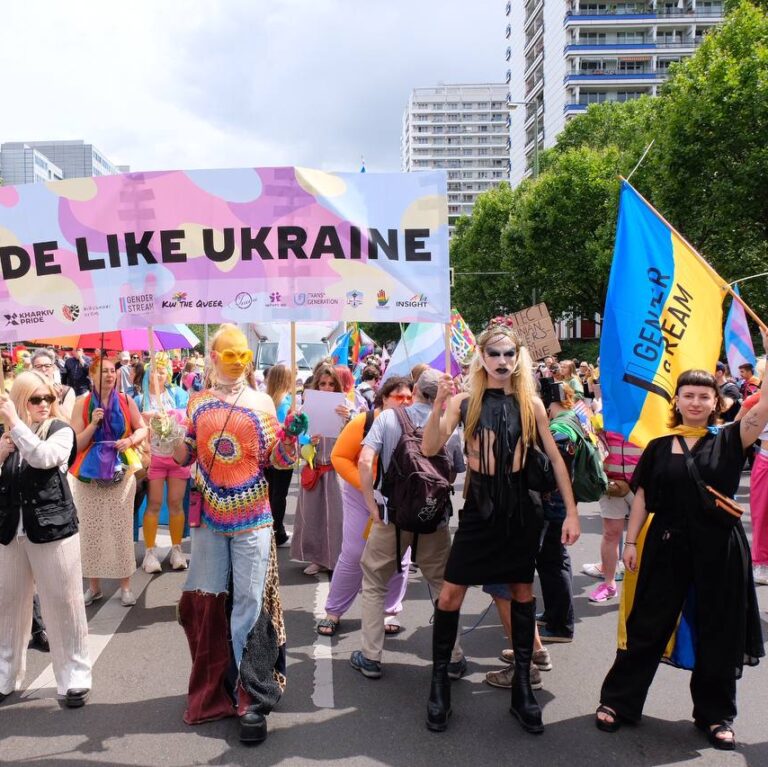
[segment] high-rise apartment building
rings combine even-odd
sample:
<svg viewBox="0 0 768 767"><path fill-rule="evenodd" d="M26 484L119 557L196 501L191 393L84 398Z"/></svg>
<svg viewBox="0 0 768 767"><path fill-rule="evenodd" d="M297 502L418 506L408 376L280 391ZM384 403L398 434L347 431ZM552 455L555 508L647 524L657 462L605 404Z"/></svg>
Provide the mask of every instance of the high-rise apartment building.
<svg viewBox="0 0 768 767"><path fill-rule="evenodd" d="M42 141L6 142L0 145L0 176L7 185L115 174L129 171L128 166L116 166L97 148L80 140L68 141Z"/></svg>
<svg viewBox="0 0 768 767"><path fill-rule="evenodd" d="M654 96L667 76L671 64L691 55L702 40L704 34L723 19L722 0L507 0L506 5L507 70L508 100L511 107L511 181L513 185L535 170L538 151L551 146L569 118L584 111L589 104L633 99L648 94Z"/></svg>
<svg viewBox="0 0 768 767"><path fill-rule="evenodd" d="M509 143L506 100L508 86L500 84L479 84L475 85L444 85L413 90L404 113L401 142L402 169L407 172L439 169L447 171L448 183L449 232L452 233L456 221L460 215L469 215L478 195L509 178Z"/></svg>

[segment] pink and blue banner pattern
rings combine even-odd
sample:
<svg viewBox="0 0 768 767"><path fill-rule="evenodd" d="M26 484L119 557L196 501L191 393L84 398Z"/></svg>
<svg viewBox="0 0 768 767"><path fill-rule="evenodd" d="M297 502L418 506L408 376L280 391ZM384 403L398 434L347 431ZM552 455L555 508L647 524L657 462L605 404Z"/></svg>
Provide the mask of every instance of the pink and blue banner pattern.
<svg viewBox="0 0 768 767"><path fill-rule="evenodd" d="M331 173L297 167L133 173L0 188L0 339L7 341L173 323L332 320L400 322L449 322L450 308L446 180L444 172L396 174Z"/></svg>

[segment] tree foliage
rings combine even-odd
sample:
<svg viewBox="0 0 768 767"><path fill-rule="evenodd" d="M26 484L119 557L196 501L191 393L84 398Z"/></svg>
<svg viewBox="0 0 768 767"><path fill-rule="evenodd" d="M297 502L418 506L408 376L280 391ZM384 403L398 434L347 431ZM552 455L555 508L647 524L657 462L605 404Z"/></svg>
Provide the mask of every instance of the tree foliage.
<svg viewBox="0 0 768 767"><path fill-rule="evenodd" d="M594 105L566 125L555 146L540 156L541 175L511 190L505 186L479 197L471 218L460 220L451 244L451 255L456 271L504 271L504 276L456 277L455 304L475 327L500 310L514 310L530 304L533 296L547 303L553 316L571 311L589 314L602 311L611 261L618 199L618 175L628 176L652 140L653 146L631 181L728 281L768 269L768 139L768 0L734 2L725 23L708 35L693 57L674 67L660 97ZM757 312L768 317L768 279L746 283L742 293Z"/></svg>

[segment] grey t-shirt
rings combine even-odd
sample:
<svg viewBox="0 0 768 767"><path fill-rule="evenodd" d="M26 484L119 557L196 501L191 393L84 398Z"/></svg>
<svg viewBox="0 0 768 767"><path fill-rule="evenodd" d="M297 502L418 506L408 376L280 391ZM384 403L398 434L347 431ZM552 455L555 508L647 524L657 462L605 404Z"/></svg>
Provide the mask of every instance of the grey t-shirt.
<svg viewBox="0 0 768 767"><path fill-rule="evenodd" d="M384 410L374 421L362 444L375 450L377 454L381 458L383 470L387 470L393 453L402 435L400 425L394 410ZM457 429L449 438L446 449L454 470L457 474L464 471L465 467L459 434ZM432 404L416 403L405 408L405 412L415 427L423 427L429 418L432 408Z"/></svg>

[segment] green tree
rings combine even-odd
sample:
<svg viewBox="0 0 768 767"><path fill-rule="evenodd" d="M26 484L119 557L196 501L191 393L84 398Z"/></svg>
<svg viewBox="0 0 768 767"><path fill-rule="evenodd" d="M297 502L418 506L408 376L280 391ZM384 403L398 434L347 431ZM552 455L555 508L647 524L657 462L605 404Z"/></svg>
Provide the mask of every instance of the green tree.
<svg viewBox="0 0 768 767"><path fill-rule="evenodd" d="M678 65L662 92L654 156L657 171L651 181L653 202L728 281L766 270L768 262L768 196L764 187L768 174L768 13L745 0L728 16L723 26L708 35L693 57ZM768 313L768 281L755 281L745 284L744 296L763 317Z"/></svg>
<svg viewBox="0 0 768 767"><path fill-rule="evenodd" d="M569 312L588 315L602 311L612 255L621 160L619 150L611 146L600 150L582 146L552 153L547 171L525 189L510 216L503 235L504 254L503 265L510 273L520 295L545 302L554 318Z"/></svg>
<svg viewBox="0 0 768 767"><path fill-rule="evenodd" d="M454 269L455 279L452 295L454 304L473 329L480 329L490 317L524 307L518 288L502 261L502 249L501 236L515 202L525 191L527 184L523 184L514 191L505 182L478 197L470 217L461 217L457 222L450 246L451 265Z"/></svg>

